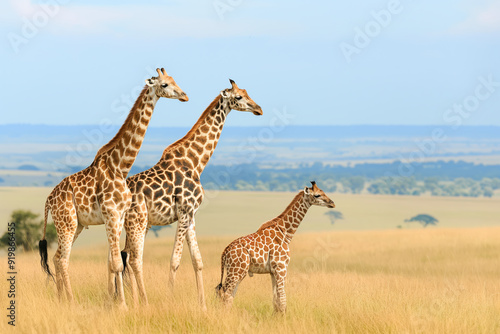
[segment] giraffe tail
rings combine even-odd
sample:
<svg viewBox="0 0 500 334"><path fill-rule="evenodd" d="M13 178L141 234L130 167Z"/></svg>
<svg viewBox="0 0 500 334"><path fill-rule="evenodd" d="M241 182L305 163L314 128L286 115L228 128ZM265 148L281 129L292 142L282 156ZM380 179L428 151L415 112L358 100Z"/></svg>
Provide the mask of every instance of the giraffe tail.
<svg viewBox="0 0 500 334"><path fill-rule="evenodd" d="M41 259L40 263L44 272L47 273L48 277L51 277L54 281L54 277L50 269L48 263L48 250L47 252L48 244L46 238L46 229L49 211L50 211L49 199L48 198L45 204L44 219L44 224L42 240L39 241L39 252Z"/></svg>
<svg viewBox="0 0 500 334"><path fill-rule="evenodd" d="M220 296L223 284L224 269L225 267L226 253L227 247L222 254L221 257L221 276L220 283L216 286L215 290L217 295Z"/></svg>
<svg viewBox="0 0 500 334"><path fill-rule="evenodd" d="M125 249L121 251L121 255L123 266L122 275L125 276L127 274L128 270L127 263L127 259L128 255L125 247Z"/></svg>
<svg viewBox="0 0 500 334"><path fill-rule="evenodd" d="M121 257L123 265L123 267L122 274L125 279L126 274L127 275L129 267L127 265L128 260L129 242L129 236L127 233L126 236L125 246L121 252Z"/></svg>

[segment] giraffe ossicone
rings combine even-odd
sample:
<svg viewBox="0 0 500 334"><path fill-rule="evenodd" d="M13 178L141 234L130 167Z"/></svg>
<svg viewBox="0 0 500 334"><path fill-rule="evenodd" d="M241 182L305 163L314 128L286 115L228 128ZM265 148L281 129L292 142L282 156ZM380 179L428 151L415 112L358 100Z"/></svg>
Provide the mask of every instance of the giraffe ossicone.
<svg viewBox="0 0 500 334"><path fill-rule="evenodd" d="M58 238L58 249L53 257L58 295L61 300L66 292L67 300L72 301L73 297L69 276L69 259L72 246L84 227L104 224L109 245L108 268L108 289L110 294L117 297L120 306L126 308L123 288L122 273L123 266L121 258L119 242L125 213L130 208L132 195L126 184L126 178L138 153L158 99L162 97L188 102L188 97L163 69L157 69L158 76L146 80L146 84L117 134L105 145L99 149L91 165L83 170L64 178L50 193L45 204L43 237L39 244L42 268L48 275L53 277L48 265L47 243L45 239L47 219L50 212L54 221Z"/></svg>
<svg viewBox="0 0 500 334"><path fill-rule="evenodd" d="M200 176L217 146L226 118L231 110L251 112L256 115L262 115L262 109L250 98L245 90L238 87L235 82L231 80L232 87L224 90L214 99L202 114L192 128L184 137L167 147L158 163L150 169L127 178L127 184L132 193L132 204L125 217L126 244L123 252L128 253L123 257L131 268L130 272L134 302L138 304L137 288L142 302L147 304L147 299L143 275L143 256L145 236L150 225L166 225L178 222L173 251L171 258L169 283L173 290L176 274L181 258L184 240L187 240L196 277L199 302L202 308L206 310L202 274L203 263L196 238L195 227L195 215L203 199L204 191L200 181Z"/></svg>
<svg viewBox="0 0 500 334"><path fill-rule="evenodd" d="M310 188L306 187L298 193L284 211L278 216L261 225L257 232L239 238L230 243L223 252L221 258L221 282L216 288L217 296L221 298L227 306L231 306L238 286L248 273L250 277L254 274L270 274L273 288L273 304L275 311L285 313L286 306L285 280L290 259L289 245L294 234L298 228L309 208L313 205L335 208L334 202L317 186L315 182L311 181L312 185ZM224 271L226 269L226 278L223 283Z"/></svg>

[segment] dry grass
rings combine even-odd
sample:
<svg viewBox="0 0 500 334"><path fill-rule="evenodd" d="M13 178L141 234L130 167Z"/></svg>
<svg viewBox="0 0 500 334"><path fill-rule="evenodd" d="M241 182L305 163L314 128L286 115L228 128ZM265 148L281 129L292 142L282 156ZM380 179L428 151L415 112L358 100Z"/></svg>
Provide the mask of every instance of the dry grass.
<svg viewBox="0 0 500 334"><path fill-rule="evenodd" d="M107 295L106 282L106 249L104 245L90 248L80 247L73 251L70 272L77 303L71 305L57 302L54 283L47 284L36 254L19 254L17 259L18 271L18 304L17 333L163 333L167 332L186 333L196 332L213 333L237 332L280 333L302 333L306 332L345 333L492 333L500 331L500 286L497 281L500 276L500 228L491 227L480 229L443 229L310 233L303 233L296 236L291 245L292 255L287 286L288 312L283 318L272 313L271 283L267 275L247 277L240 286L233 309L226 312L215 300L213 290L219 280L219 257L222 250L232 237L201 237L199 241L205 264L204 277L208 306L207 314L202 313L197 306L194 276L187 251L179 269L176 293L172 296L167 289L169 260L173 238L148 239L145 257L145 276L150 305L122 312L114 308ZM8 332L5 316L1 317L0 332ZM2 280L0 292L5 297L6 281ZM7 300L2 296L4 307Z"/></svg>

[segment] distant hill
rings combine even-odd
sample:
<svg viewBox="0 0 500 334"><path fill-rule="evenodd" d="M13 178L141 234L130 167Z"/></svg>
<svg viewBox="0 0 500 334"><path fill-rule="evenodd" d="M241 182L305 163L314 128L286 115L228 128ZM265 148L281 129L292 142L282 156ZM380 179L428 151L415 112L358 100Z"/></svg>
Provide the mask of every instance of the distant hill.
<svg viewBox="0 0 500 334"><path fill-rule="evenodd" d="M480 182L484 177L500 178L500 126L462 126L457 128L445 126L284 126L270 125L259 127L235 127L228 124L224 129L218 146L203 176L206 183L228 170L227 166L236 166L240 173L232 177L232 181L223 187L230 189L247 189L260 190L294 189L295 183L285 180L289 178L301 179L300 183L318 175L324 180L330 180L333 190L341 180L359 176L371 181L389 176L410 177L422 183L427 177L453 181L458 178L469 178ZM107 128L96 125L65 126L9 124L0 126L0 185L53 185L63 177L88 166L92 161L98 149L112 138L118 130L118 125ZM163 150L171 143L185 135L189 128L157 127L152 126L148 130L141 150L131 172L133 174L148 168L157 162ZM485 181L481 187L496 188ZM269 183L265 187L256 181ZM280 182L288 185L279 187Z"/></svg>

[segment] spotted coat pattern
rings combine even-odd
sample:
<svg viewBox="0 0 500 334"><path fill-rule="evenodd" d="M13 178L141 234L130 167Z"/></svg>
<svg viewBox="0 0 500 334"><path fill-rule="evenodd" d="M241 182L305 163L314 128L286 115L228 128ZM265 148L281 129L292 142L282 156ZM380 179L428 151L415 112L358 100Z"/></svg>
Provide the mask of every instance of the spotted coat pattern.
<svg viewBox="0 0 500 334"><path fill-rule="evenodd" d="M159 162L148 170L128 178L127 183L132 193L132 205L125 218L126 244L124 251L128 254L128 263L132 269L132 292L136 303L140 296L142 303L147 303L147 299L143 277L143 257L144 241L147 230L151 225L166 225L178 222L174 245L171 260L169 281L171 289L173 289L176 274L181 258L184 242L186 238L196 276L199 302L202 308L206 309L203 287L202 272L203 264L196 238L195 227L195 215L203 199L204 191L200 181L200 176L216 147L227 116L232 109L251 112L256 115L262 115L262 110L248 95L245 90L241 89L231 80L232 88L224 90L218 95L202 114L190 131L181 139L166 148Z"/></svg>
<svg viewBox="0 0 500 334"><path fill-rule="evenodd" d="M83 170L65 178L50 193L45 204L45 220L42 240L45 240L46 224L50 212L54 221L58 237L58 247L53 259L55 267L56 282L59 298L63 297L65 290L68 300L73 301L73 296L69 276L69 261L72 245L85 226L104 224L109 245L108 268L109 273L108 288L111 295L117 294L120 306L126 307L125 303L121 273L123 268L120 252L119 241L125 213L130 208L132 195L126 184L126 177L139 151L156 103L160 97L172 98L187 101L187 96L166 73L164 69L157 69L159 76L146 80L146 85L140 94L124 123L113 139L98 151L91 165Z"/></svg>
<svg viewBox="0 0 500 334"><path fill-rule="evenodd" d="M313 182L312 187L300 191L284 211L277 217L263 224L256 232L235 240L226 247L221 256L221 281L216 290L218 295L229 307L232 303L238 286L247 274L251 277L255 274L270 274L273 288L273 305L276 312L285 312L286 308L285 280L290 259L289 245L293 236L311 205L325 206L331 208L335 207L334 202ZM226 278L223 284L224 269L226 272Z"/></svg>

